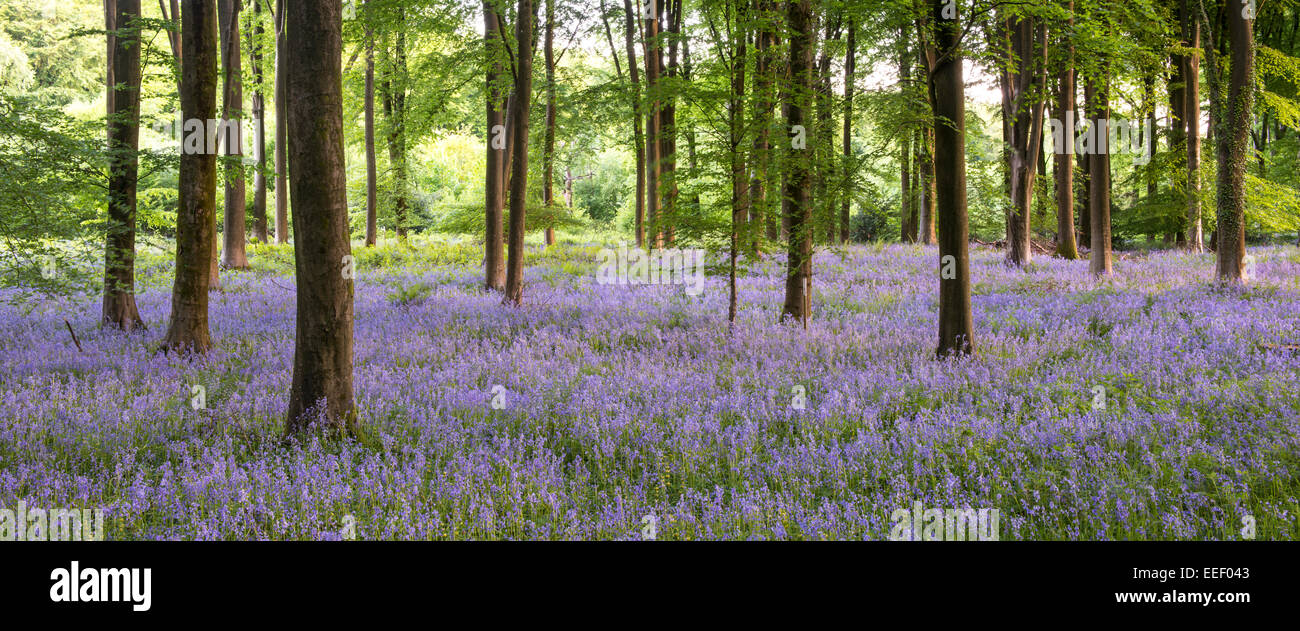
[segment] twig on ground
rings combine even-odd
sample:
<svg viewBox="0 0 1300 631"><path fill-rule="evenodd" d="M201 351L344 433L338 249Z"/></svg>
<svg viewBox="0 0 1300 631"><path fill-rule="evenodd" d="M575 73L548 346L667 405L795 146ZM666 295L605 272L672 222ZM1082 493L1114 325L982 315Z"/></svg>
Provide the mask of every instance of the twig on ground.
<svg viewBox="0 0 1300 631"><path fill-rule="evenodd" d="M84 352L84 351L73 329L68 321L64 319L65 326L66 326L79 352Z"/></svg>

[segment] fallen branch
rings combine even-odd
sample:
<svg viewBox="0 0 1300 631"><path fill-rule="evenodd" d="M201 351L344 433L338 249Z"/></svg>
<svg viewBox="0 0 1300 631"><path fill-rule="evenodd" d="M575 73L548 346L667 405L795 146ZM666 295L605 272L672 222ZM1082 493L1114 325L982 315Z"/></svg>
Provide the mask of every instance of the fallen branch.
<svg viewBox="0 0 1300 631"><path fill-rule="evenodd" d="M1260 343L1259 346L1266 350L1289 352L1296 353L1300 352L1300 345L1292 344L1272 344Z"/></svg>
<svg viewBox="0 0 1300 631"><path fill-rule="evenodd" d="M68 321L64 319L65 326L66 326L79 352L84 352L84 351L73 329Z"/></svg>

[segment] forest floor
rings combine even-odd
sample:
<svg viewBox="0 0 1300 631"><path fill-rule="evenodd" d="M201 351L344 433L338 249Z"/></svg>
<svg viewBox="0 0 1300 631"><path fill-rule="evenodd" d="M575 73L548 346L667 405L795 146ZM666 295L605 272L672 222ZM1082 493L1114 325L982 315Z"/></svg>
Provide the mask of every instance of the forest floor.
<svg viewBox="0 0 1300 631"><path fill-rule="evenodd" d="M481 289L481 249L469 242L357 251L355 379L361 439L311 437L301 445L282 440L293 356L295 295L289 248L256 246L252 271L223 273L223 289L211 295L212 354L197 360L154 352L167 326L171 269L166 257L142 258L139 305L150 330L130 335L98 329L98 296L0 305L0 506L104 508L110 539L562 538L638 539L652 520L658 539L881 539L897 533L895 511L914 507L999 510L1001 539L1239 539L1252 519L1261 540L1300 537L1300 355L1285 348L1300 341L1300 256L1295 248L1254 248L1256 280L1243 291L1214 288L1212 255L1161 252L1116 263L1113 279L1094 280L1085 263L1038 256L1024 271L1004 268L1000 252L977 247L971 258L977 357L937 362L937 250L920 246L857 246L816 256L808 327L778 324L784 267L780 255L744 268L739 283L740 316L728 332L726 268L712 266L703 295L688 295L682 286L598 285L595 248L558 245L528 262L524 307L515 310ZM63 319L79 334L79 352Z"/></svg>

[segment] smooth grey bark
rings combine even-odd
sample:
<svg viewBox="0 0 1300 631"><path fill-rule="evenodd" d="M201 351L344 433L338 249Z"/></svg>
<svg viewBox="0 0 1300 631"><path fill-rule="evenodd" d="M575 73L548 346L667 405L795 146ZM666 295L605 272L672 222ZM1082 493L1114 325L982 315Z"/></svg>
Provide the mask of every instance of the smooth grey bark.
<svg viewBox="0 0 1300 631"><path fill-rule="evenodd" d="M108 214L101 324L125 330L146 328L136 305L134 272L137 194L141 70L140 59L140 36L136 22L140 16L140 0L106 0L106 24L108 28L109 55L107 63L107 87L110 97L107 101L109 174Z"/></svg>
<svg viewBox="0 0 1300 631"><path fill-rule="evenodd" d="M353 285L344 152L342 74L342 6L338 0L294 0L288 3L285 20L289 39L288 81L290 93L312 96L290 100L289 127L292 195L297 202L293 218L295 267L297 285L295 353L285 433L298 433L318 419L336 431L356 430L353 384Z"/></svg>
<svg viewBox="0 0 1300 631"><path fill-rule="evenodd" d="M974 342L970 295L967 199L965 167L965 100L960 37L962 30L960 9L950 10L953 6L945 0L931 0L930 20L934 27L936 62L928 84L934 110L936 191L939 251L939 339L936 353L939 358L973 354Z"/></svg>
<svg viewBox="0 0 1300 631"><path fill-rule="evenodd" d="M806 145L792 147L785 180L782 206L789 228L789 238L784 301L780 321L790 320L808 322L808 286L811 282L812 226L810 190L810 165L812 149ZM787 136L785 143L802 132L815 143L816 134L807 134L807 112L812 91L814 25L811 19L810 0L793 0L787 4L786 23L789 34L789 80L782 90Z"/></svg>
<svg viewBox="0 0 1300 631"><path fill-rule="evenodd" d="M522 305L524 241L526 226L526 205L528 166L529 115L531 103L533 56L533 0L519 0L515 32L516 38L515 84L514 89L511 140L513 145L511 170L509 216L509 229L507 247L507 273L503 303L515 306Z"/></svg>
<svg viewBox="0 0 1300 631"><path fill-rule="evenodd" d="M239 15L242 5L241 0L220 0L218 9L221 34L221 60L223 71L223 121L233 126L235 133L221 135L224 151L225 192L224 196L222 266L232 269L246 269L248 265L245 246L246 236L246 188L242 162L243 106L241 42Z"/></svg>
<svg viewBox="0 0 1300 631"><path fill-rule="evenodd" d="M163 349L204 354L211 346L208 299L216 240L215 228L216 156L206 151L190 152L182 150L180 162L177 225L176 271L172 295L170 323L163 345ZM216 100L218 45L218 19L214 0L184 0L181 16L182 65L180 99L183 120L209 121L217 116Z"/></svg>

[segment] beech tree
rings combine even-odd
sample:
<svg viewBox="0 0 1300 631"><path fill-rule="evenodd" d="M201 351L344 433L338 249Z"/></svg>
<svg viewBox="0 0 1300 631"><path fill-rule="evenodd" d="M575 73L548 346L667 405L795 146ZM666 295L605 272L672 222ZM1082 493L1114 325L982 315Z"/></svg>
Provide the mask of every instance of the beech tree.
<svg viewBox="0 0 1300 631"><path fill-rule="evenodd" d="M290 56L285 18L285 0L276 0L276 9L273 16L276 27L275 100L276 115L275 144L275 234L277 243L283 244L289 241L288 217L290 205L290 188L288 182L288 123L290 114L289 109L288 61Z"/></svg>
<svg viewBox="0 0 1300 631"><path fill-rule="evenodd" d="M260 243L268 243L267 208L267 160L265 148L265 121L266 111L264 94L263 49L264 28L261 11L262 3L258 0L253 0L251 4L253 9L249 36L250 46L250 60L252 69L254 90L252 98L252 109L254 137L253 143L254 161L255 166L253 188L253 237Z"/></svg>
<svg viewBox="0 0 1300 631"><path fill-rule="evenodd" d="M646 113L646 217L649 227L651 247L658 248L662 246L661 220L659 216L660 206L660 176L662 171L660 139L661 130L660 71L661 62L659 49L660 43L659 30L660 0L645 0L643 44L646 75L647 106Z"/></svg>
<svg viewBox="0 0 1300 631"><path fill-rule="evenodd" d="M1015 12L1003 19L999 24L1006 47L1007 58L998 79L1001 90L1002 114L1010 129L1009 165L1011 203L1007 225L1007 264L1021 266L1030 261L1032 252L1030 242L1031 212L1041 144L1046 88L1047 31L1045 23L1033 15Z"/></svg>
<svg viewBox="0 0 1300 631"><path fill-rule="evenodd" d="M751 117L755 135L751 168L752 174L749 192L749 201L752 218L759 222L763 229L754 231L756 243L764 230L768 239L774 241L780 237L782 222L776 215L781 207L779 202L773 203L780 191L774 184L775 154L771 137L774 123L773 112L777 101L775 87L779 63L773 50L777 39L776 24L779 17L772 0L755 0L752 12L755 24L755 35L752 112Z"/></svg>
<svg viewBox="0 0 1300 631"><path fill-rule="evenodd" d="M728 323L734 323L737 309L736 284L736 267L740 226L747 221L747 207L748 183L741 145L744 140L744 103L745 75L748 39L746 17L746 0L735 0L734 5L727 3L728 13L735 16L729 29L732 50L728 60L731 77L730 96L727 108L731 181L731 216L729 262L729 296Z"/></svg>
<svg viewBox="0 0 1300 631"><path fill-rule="evenodd" d="M365 243L366 247L372 247L376 244L378 227L377 222L378 197L377 190L377 160L375 144L375 85L374 30L369 21L370 17L367 13L365 33L366 59L364 98L366 177L366 226Z"/></svg>
<svg viewBox="0 0 1300 631"><path fill-rule="evenodd" d="M235 133L223 133L219 136L224 145L225 202L223 230L222 266L233 269L246 269L248 265L245 246L246 233L246 191L242 160L243 153L242 140L243 105L240 20L241 0L218 0L221 35L221 61L223 69L223 122L229 124Z"/></svg>
<svg viewBox="0 0 1300 631"><path fill-rule="evenodd" d="M636 23L632 0L624 0L625 18L625 45L628 62L630 86L630 98L632 105L633 136L637 178L636 184L635 221L636 243L639 248L645 247L646 235L646 206L647 184L646 147L643 131L640 81L633 34Z"/></svg>
<svg viewBox="0 0 1300 631"><path fill-rule="evenodd" d="M918 237L919 222L911 188L912 130L901 125L897 134L899 146L898 150L900 170L900 220L901 231L900 240L907 243L915 242ZM913 58L909 47L910 35L908 26L905 22L900 28L897 43L897 56L899 80L899 92L906 96L911 82L910 72L913 65Z"/></svg>
<svg viewBox="0 0 1300 631"><path fill-rule="evenodd" d="M839 242L846 244L850 241L850 212L854 188L853 183L852 153L853 105L855 74L856 36L857 26L854 18L850 16L847 31L847 38L844 77L844 90L842 148L843 189L841 193L841 203L839 219Z"/></svg>
<svg viewBox="0 0 1300 631"><path fill-rule="evenodd" d="M486 127L488 134L486 146L485 193L485 287L490 290L503 291L505 284L505 261L503 257L503 218L505 195L506 144L505 109L507 102L503 83L506 76L501 26L502 22L492 0L483 0L485 49L488 57L486 72Z"/></svg>
<svg viewBox="0 0 1300 631"><path fill-rule="evenodd" d="M1090 133L1092 146L1087 153L1089 180L1088 210L1090 221L1090 272L1098 276L1109 276L1112 272L1111 184L1109 135L1108 130L1110 122L1109 87L1109 72L1106 60L1102 55L1098 71L1085 80L1085 100L1091 126Z"/></svg>
<svg viewBox="0 0 1300 631"><path fill-rule="evenodd" d="M140 0L106 0L105 4L108 35L107 89L108 147L109 162L108 219L105 253L105 268L101 319L103 324L126 330L145 328L135 301L134 261L135 257L135 224L137 192L141 70L140 61Z"/></svg>
<svg viewBox="0 0 1300 631"><path fill-rule="evenodd" d="M933 245L936 241L936 219L937 209L934 148L935 144L934 111L931 95L928 87L937 61L937 54L928 20L924 14L917 19L919 66L924 75L925 115L926 120L922 123L919 157L919 165L921 189L920 204L920 240L922 244Z"/></svg>
<svg viewBox="0 0 1300 631"><path fill-rule="evenodd" d="M943 357L973 353L974 342L970 295L965 145L965 95L962 62L960 8L946 0L931 0L931 20L937 59L930 74L929 91L935 117L935 169L939 256L939 341L936 355Z"/></svg>
<svg viewBox="0 0 1300 631"><path fill-rule="evenodd" d="M208 319L208 296L216 243L215 222L216 155L203 148L194 152L183 145L180 164L176 237L176 270L172 296L171 317L163 348L180 352L205 353L211 346ZM195 121L202 125L216 118L216 97L218 45L218 18L215 0L183 0L181 18L182 56L180 98L183 121Z"/></svg>
<svg viewBox="0 0 1300 631"><path fill-rule="evenodd" d="M810 160L793 157L788 160L782 206L786 222L789 226L789 237L784 300L781 321L789 319L806 322L808 315L808 292L811 279L812 237L812 224L810 190ZM812 61L815 24L811 20L810 0L793 0L787 3L786 23L789 46L789 78L783 87L782 94L787 135L784 141L791 143L791 153L809 152L806 113L812 91Z"/></svg>
<svg viewBox="0 0 1300 631"><path fill-rule="evenodd" d="M1056 189L1057 220L1056 254L1062 258L1072 260L1080 258L1076 239L1074 213L1074 160L1076 89L1072 32L1075 24L1073 0L1066 0L1066 7L1069 13L1064 29L1055 37L1060 49L1059 72L1057 78L1057 96L1054 112L1056 119L1061 125L1061 141L1065 146L1054 146L1054 173Z"/></svg>
<svg viewBox="0 0 1300 631"><path fill-rule="evenodd" d="M1201 252L1204 248L1204 233L1200 194L1201 189L1200 174L1200 120L1201 116L1199 82L1200 70L1200 58L1198 53L1190 52L1180 56L1180 74L1183 81L1181 112L1185 129L1183 136L1186 146L1187 247L1194 252ZM1199 49L1201 34L1199 21L1195 17L1196 11L1190 4L1195 0L1182 0L1179 9L1180 26L1182 35L1182 44L1192 51Z"/></svg>
<svg viewBox="0 0 1300 631"><path fill-rule="evenodd" d="M636 21L631 0L624 0L624 35L630 83L626 88L630 105L630 120L633 133L632 140L636 174L634 207L635 237L638 249L645 246L645 149L641 116L641 95L639 73L636 57L633 31ZM602 23L616 71L616 77L621 87L623 81L622 64L619 52L615 44L609 20L610 9L606 7L605 0L600 0ZM572 180L567 180L571 186Z"/></svg>
<svg viewBox="0 0 1300 631"><path fill-rule="evenodd" d="M393 36L395 41L391 50L385 45L384 52L386 61L384 74L380 89L387 129L387 143L390 167L395 229L398 238L404 240L408 232L408 190L407 137L406 133L408 76L406 43L406 11L404 5L398 5L396 10Z"/></svg>
<svg viewBox="0 0 1300 631"><path fill-rule="evenodd" d="M510 188L509 229L507 249L507 272L503 302L517 307L522 304L524 241L526 226L526 204L528 169L529 114L531 105L534 10L532 0L519 0L515 30L516 39L515 78L510 136L512 160Z"/></svg>
<svg viewBox="0 0 1300 631"><path fill-rule="evenodd" d="M1215 133L1217 162L1216 275L1219 282L1227 284L1241 284L1246 282L1245 245L1245 178L1248 160L1251 152L1250 133L1253 123L1254 81L1254 29L1255 5L1250 3L1239 6L1230 5L1226 9L1226 19L1222 27L1226 31L1229 53L1226 90L1223 85L1224 79L1215 58L1213 43L1205 44L1210 78L1212 118ZM1206 26L1207 36L1214 32ZM1202 21L1209 21L1202 13ZM1206 37L1211 43L1215 37Z"/></svg>
<svg viewBox="0 0 1300 631"><path fill-rule="evenodd" d="M336 430L355 430L353 381L353 274L349 231L344 154L342 72L342 3L338 0L292 0L285 9L289 41L288 82L291 93L312 97L292 99L289 121L291 184L296 205L293 220L297 306L295 351L286 430L287 434L304 430L318 415Z"/></svg>
<svg viewBox="0 0 1300 631"><path fill-rule="evenodd" d="M545 0L545 26L543 60L544 58L546 104L543 134L542 171L542 189L543 205L549 213L554 203L554 174L557 95L555 84L555 67L556 61L554 52L555 0ZM555 232L553 226L546 226L544 235L545 243L548 246L555 244Z"/></svg>

